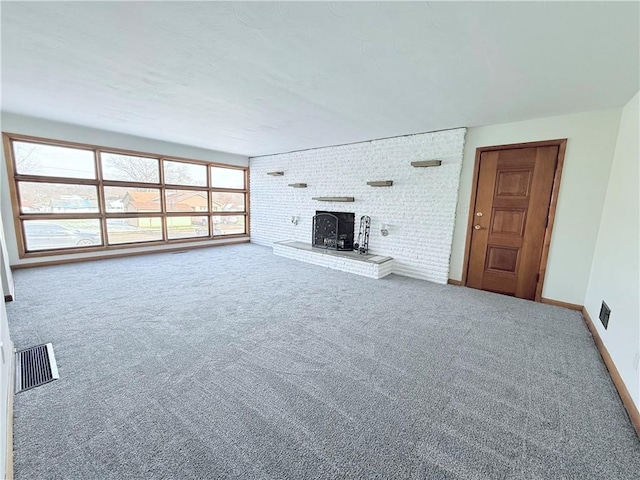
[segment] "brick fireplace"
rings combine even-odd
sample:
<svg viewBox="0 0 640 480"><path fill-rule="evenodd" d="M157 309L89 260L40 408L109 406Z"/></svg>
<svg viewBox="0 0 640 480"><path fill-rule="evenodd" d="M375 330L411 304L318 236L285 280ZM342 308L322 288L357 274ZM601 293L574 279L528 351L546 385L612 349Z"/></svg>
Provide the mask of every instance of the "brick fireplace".
<svg viewBox="0 0 640 480"><path fill-rule="evenodd" d="M298 253L337 262L343 261L343 256L359 253L314 247L315 235L312 220L319 211L336 212L350 211L357 220L365 215L371 218L369 254L393 257L393 273L443 283L447 283L464 145L465 128L384 139L367 142L259 157L250 159L251 242L273 247L276 242L293 241L308 245L309 252ZM438 159L442 165L432 168L416 168L410 163ZM393 185L376 189L367 183L391 179ZM318 200L318 198L336 198L349 197L355 199L347 203L343 200ZM296 183L305 183L307 188L293 188ZM267 175L274 171L284 172L282 176ZM355 229L356 242L358 223Z"/></svg>

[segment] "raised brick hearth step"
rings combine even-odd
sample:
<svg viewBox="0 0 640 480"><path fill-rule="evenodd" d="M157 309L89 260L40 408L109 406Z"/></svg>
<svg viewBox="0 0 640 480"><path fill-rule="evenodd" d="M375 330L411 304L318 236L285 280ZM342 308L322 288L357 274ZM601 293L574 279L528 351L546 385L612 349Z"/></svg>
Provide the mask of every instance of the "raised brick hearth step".
<svg viewBox="0 0 640 480"><path fill-rule="evenodd" d="M392 272L393 264L393 260L391 257L369 254L358 254L357 252L328 250L314 248L309 244L297 241L292 241L288 240L273 243L273 253L277 255L297 260L367 277L377 279L383 278Z"/></svg>

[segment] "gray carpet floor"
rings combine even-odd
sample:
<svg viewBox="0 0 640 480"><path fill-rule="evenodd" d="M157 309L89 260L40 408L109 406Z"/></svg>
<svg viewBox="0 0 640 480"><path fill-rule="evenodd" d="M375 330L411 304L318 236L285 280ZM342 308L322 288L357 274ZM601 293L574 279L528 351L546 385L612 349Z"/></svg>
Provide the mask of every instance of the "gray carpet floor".
<svg viewBox="0 0 640 480"><path fill-rule="evenodd" d="M15 396L15 471L16 479L316 479L536 479L639 479L640 445L580 313L489 293L395 276L373 280L273 256L270 249L248 244L23 270L15 272L17 300L7 305L12 336L17 349L52 341L60 370L61 379Z"/></svg>

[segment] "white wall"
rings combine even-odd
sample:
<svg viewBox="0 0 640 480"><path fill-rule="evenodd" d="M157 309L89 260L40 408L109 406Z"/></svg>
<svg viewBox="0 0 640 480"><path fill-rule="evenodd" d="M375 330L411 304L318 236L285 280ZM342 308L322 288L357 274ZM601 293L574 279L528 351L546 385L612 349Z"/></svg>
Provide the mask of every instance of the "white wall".
<svg viewBox="0 0 640 480"><path fill-rule="evenodd" d="M639 93L623 109L603 213L588 284L585 307L630 393L636 405L640 410L640 380L639 376L640 348L640 254L640 210L639 206L640 178L639 168L640 160L640 150ZM607 331L603 327L598 318L602 300L612 309Z"/></svg>
<svg viewBox="0 0 640 480"><path fill-rule="evenodd" d="M607 185L620 119L621 109L608 110L559 116L506 124L472 128L468 129L466 139L452 252L450 278L460 280L462 276L464 254L475 154L478 147L567 138L567 147L542 297L582 305L584 301Z"/></svg>
<svg viewBox="0 0 640 480"><path fill-rule="evenodd" d="M407 136L361 143L254 158L250 159L251 217L251 237L253 242L268 245L275 241L296 240L311 243L312 218L317 210L351 212L356 214L356 233L361 215L370 215L371 222L370 252L394 257L394 273L445 283L448 278L449 261L460 173L466 128ZM355 203L318 202L311 199L320 196L355 196ZM443 159L442 167L412 168L411 161ZM370 187L366 181L393 180L393 187ZM380 232L380 224L388 224L389 236L383 237ZM291 188L288 183L307 183L309 188ZM284 171L286 175L279 177L266 175L271 171ZM296 227L291 222L292 215L301 219Z"/></svg>
<svg viewBox="0 0 640 480"><path fill-rule="evenodd" d="M0 341L2 345L0 349L0 472L1 478L5 478L5 472L7 456L7 432L9 419L7 413L11 381L12 367L13 344L9 335L9 331L4 299L5 292L2 289L2 300L0 300Z"/></svg>
<svg viewBox="0 0 640 480"><path fill-rule="evenodd" d="M133 150L148 153L202 160L241 166L248 166L248 157L205 149L105 131L14 114L2 111L2 132L28 135L66 141ZM10 197L5 158L2 151L3 165L0 169L0 184L1 212L5 222L5 234L10 264L14 265L76 258L148 251L157 251L167 248L175 248L175 245L156 247L141 247L109 252L105 251L71 255L60 255L30 259L19 259ZM229 241L224 239L207 242L199 242L198 244L214 244Z"/></svg>
<svg viewBox="0 0 640 480"><path fill-rule="evenodd" d="M3 291L5 296L15 297L14 286L14 282L10 265L3 225L4 225L3 218L0 211L0 277Z"/></svg>
<svg viewBox="0 0 640 480"><path fill-rule="evenodd" d="M4 289L4 283L3 281L0 290L2 297L0 300L0 343L2 344L0 348L0 474L0 478L5 478L6 459L7 447L7 434L8 422L11 421L7 416L7 410L10 391L12 368L13 343L10 337L6 310L5 307L4 296L12 293ZM13 285L10 270L8 271L9 279ZM0 217L0 230L2 230L2 220ZM1 245L3 251L5 245Z"/></svg>

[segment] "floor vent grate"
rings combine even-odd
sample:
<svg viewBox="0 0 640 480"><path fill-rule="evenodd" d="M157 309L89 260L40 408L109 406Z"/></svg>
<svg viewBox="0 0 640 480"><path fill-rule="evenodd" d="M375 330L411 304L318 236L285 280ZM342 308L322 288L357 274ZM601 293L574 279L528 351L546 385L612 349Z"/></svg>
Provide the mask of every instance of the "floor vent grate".
<svg viewBox="0 0 640 480"><path fill-rule="evenodd" d="M36 346L16 352L16 393L24 391L44 384L50 382L59 378L59 376L52 345L52 343Z"/></svg>

